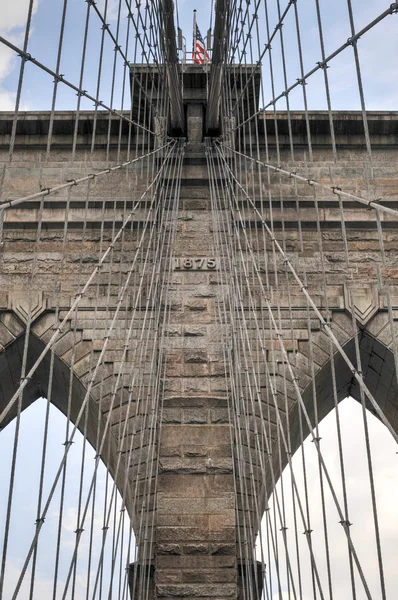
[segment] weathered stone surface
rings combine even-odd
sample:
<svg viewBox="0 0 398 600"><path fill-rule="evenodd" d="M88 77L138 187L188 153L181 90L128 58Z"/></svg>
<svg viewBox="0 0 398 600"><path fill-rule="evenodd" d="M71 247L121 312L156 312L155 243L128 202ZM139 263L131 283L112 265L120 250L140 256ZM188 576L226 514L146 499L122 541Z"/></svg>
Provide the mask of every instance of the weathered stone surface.
<svg viewBox="0 0 398 600"><path fill-rule="evenodd" d="M198 584L192 585L185 584L181 585L158 585L156 589L158 597L185 597L199 598L197 597L206 598L210 597L213 598L225 598L236 597L236 585L232 584L219 585L215 584Z"/></svg>
<svg viewBox="0 0 398 600"><path fill-rule="evenodd" d="M155 509L154 563L159 597L214 598L237 598L237 527L241 527L242 498L235 496L228 401L231 390L221 344L222 327L217 316L220 305L228 310L229 265L224 263L214 272L173 272L167 303L171 306L166 353L159 459L148 485L153 486L157 475L158 488L149 494L148 513ZM380 245L372 212L349 203L344 208L347 241L352 264L347 264L340 225L340 209L335 196L319 190L319 225L322 235L326 290L319 287L322 266L312 190L304 183L295 186L271 174L268 192L273 199L274 234L281 241L283 224L287 253L300 273L305 273L308 291L324 315L330 316L333 333L355 364L351 308L361 328L359 343L364 379L392 424L398 430L397 389L391 350L398 336L398 270L395 263L398 239L394 220L382 216L385 262L380 264ZM26 287L31 284L34 298L32 335L42 349L57 328L56 311L63 320L83 280L87 279L98 259L99 249L111 243L113 223L118 223L135 195L144 190L146 176L131 168L125 176L111 174L92 186L90 197L105 209L85 205L86 190L76 185L71 192L68 219L71 225L64 240L67 193L45 202L36 276L32 279L33 254L39 213L37 204L17 206L7 212L0 261L0 401L10 393L19 377L21 350L17 337L23 339L27 313ZM144 301L149 283L138 293L139 271L129 291L129 299L112 332L92 390L93 406L110 417L114 447L111 461L114 465L118 449L126 459L130 448L134 450L129 470L132 485L138 480L138 505L148 498L146 467L152 459L153 426L144 405L160 399L150 397L150 353L133 364L143 315L136 314L135 337L122 364L127 321L137 298ZM143 205L133 217L134 227L114 253L114 263L105 265L96 282L81 301L77 313L70 316L55 347L59 380L66 387L72 365L77 408L105 343L110 314L115 308L128 261L138 246L137 230L148 210ZM300 287L294 281L288 291L282 280L276 288L272 261L259 262L261 277L267 272L273 287L272 305L279 308L278 321L285 350L312 420L312 376L322 408L318 417L322 419L333 406L328 339L314 315L309 315ZM173 253L177 257L208 257L214 238L204 147L187 147L183 165L179 220ZM44 162L45 140L39 133L26 138L18 134L14 162L9 164L4 144L8 141L0 136L0 160L5 167L3 192L9 200L65 180L70 153L66 148L71 136L55 136L52 155ZM314 163L308 161L304 142L299 136L295 164L290 160L289 149L281 143L280 162L328 185L331 171L336 185L365 195L363 136L338 133L338 159L335 164L327 145L327 135L313 132ZM297 396L291 381L283 382L284 356L273 332L265 327L260 366L267 360L281 408L288 407L290 435L295 448L300 442L297 426ZM397 203L397 160L396 135L373 136L373 191L387 202ZM105 168L117 158L116 145L108 151L98 148L87 163L88 141L79 137L74 166L67 176L79 176L93 169ZM278 439L275 408L264 402L266 410L247 408L251 423L243 454L249 470L249 447L256 448L255 429L263 417L272 444ZM250 497L254 537L257 524L253 497L264 498L260 493L270 471L255 463L252 467L254 482ZM336 360L339 399L349 392L359 398L359 389L343 363ZM29 399L45 392L45 368L29 390ZM259 181L248 172L248 182L256 203L260 207ZM190 114L191 135L199 140L199 110ZM255 214L242 204L242 214L253 229L260 224ZM141 393L131 381L136 368L143 370ZM264 251L263 236L252 236L253 252ZM276 162L275 141L271 134L268 140L269 160ZM247 316L250 312L250 295L246 289L242 301ZM250 292L260 307L262 295L254 283ZM256 340L255 322L248 320L249 340ZM266 390L266 372L259 366L261 392ZM41 127L43 116L26 114L26 118ZM280 257L274 258L280 272L285 267ZM123 363L123 374L115 389L118 370ZM121 153L126 152L127 140L122 134ZM60 281L61 289L54 293L54 280ZM297 201L302 229L297 228ZM264 254L271 253L271 244L267 241ZM265 159L264 145L260 146L260 159Z"/></svg>

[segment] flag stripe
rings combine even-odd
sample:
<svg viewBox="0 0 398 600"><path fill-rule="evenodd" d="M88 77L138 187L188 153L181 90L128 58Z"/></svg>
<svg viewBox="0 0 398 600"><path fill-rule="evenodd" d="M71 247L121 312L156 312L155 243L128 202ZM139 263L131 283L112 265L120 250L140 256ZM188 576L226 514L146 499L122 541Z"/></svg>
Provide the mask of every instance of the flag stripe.
<svg viewBox="0 0 398 600"><path fill-rule="evenodd" d="M194 48L193 61L198 64L204 64L206 59L208 62L211 58L205 49L204 40L196 23L196 48Z"/></svg>

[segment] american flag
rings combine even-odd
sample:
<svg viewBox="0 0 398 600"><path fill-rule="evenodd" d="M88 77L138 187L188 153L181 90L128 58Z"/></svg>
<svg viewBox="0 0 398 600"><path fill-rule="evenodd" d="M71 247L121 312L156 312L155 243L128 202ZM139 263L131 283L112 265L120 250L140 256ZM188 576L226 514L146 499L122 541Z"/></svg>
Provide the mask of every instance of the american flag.
<svg viewBox="0 0 398 600"><path fill-rule="evenodd" d="M193 52L193 59L194 63L203 64L211 59L205 48L204 42L199 29L196 23L196 47Z"/></svg>

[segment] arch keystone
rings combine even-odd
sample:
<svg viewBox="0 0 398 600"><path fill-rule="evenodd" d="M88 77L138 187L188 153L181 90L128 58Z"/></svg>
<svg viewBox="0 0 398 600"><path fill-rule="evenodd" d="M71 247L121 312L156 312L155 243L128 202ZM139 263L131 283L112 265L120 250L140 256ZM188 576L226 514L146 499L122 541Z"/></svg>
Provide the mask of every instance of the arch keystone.
<svg viewBox="0 0 398 600"><path fill-rule="evenodd" d="M355 318L361 326L365 326L368 322L375 314L379 309L379 296L376 284L368 284L354 285L349 282L345 282L344 287L344 298L345 308L349 313L354 312Z"/></svg>
<svg viewBox="0 0 398 600"><path fill-rule="evenodd" d="M47 304L42 291L31 291L29 295L23 291L17 291L9 294L9 309L13 310L15 314L19 317L24 324L28 324L29 316L33 322L35 320L46 310Z"/></svg>

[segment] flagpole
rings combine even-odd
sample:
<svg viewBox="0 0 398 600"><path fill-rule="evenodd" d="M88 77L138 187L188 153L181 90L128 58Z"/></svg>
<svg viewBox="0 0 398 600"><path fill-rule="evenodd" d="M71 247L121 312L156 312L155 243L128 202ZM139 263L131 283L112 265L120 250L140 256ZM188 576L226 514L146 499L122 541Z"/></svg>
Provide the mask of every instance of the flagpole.
<svg viewBox="0 0 398 600"><path fill-rule="evenodd" d="M193 48L192 59L195 63L196 51L196 9L194 9L193 12Z"/></svg>

